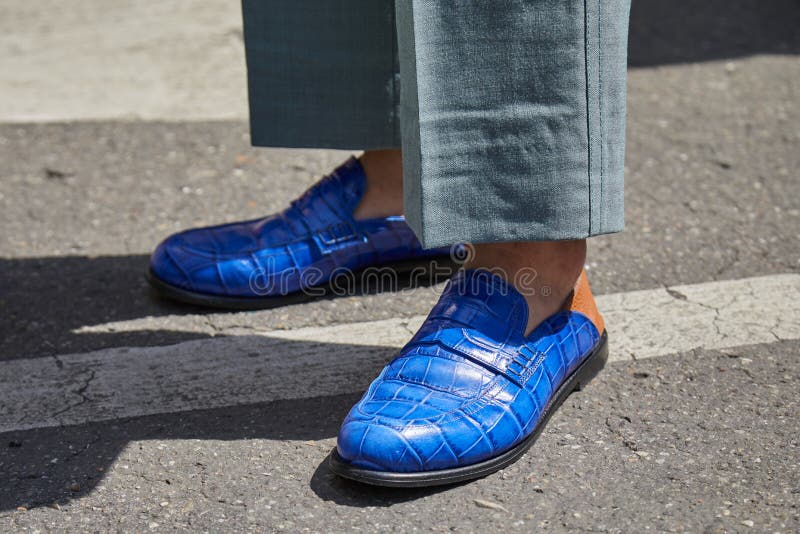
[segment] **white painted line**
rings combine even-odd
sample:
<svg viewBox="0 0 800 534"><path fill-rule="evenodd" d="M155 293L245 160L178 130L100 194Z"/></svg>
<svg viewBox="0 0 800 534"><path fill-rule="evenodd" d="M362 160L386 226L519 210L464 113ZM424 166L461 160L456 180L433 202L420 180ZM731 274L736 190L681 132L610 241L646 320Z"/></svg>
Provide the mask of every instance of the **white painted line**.
<svg viewBox="0 0 800 534"><path fill-rule="evenodd" d="M723 281L598 296L598 304L607 324L613 360L646 358L686 351L696 348L714 349L800 338L800 274L784 274L727 281Z"/></svg>
<svg viewBox="0 0 800 534"><path fill-rule="evenodd" d="M38 0L31 2L0 0L0 122L45 122L87 120L187 120L242 119L247 116L246 78L240 2L228 0L161 0L157 2L133 2L121 0L70 0L68 10L62 0Z"/></svg>
<svg viewBox="0 0 800 534"><path fill-rule="evenodd" d="M424 317L417 317L323 327L212 338L159 347L110 349L90 353L65 355L54 358L20 359L0 363L0 432L61 425L69 425L126 417L357 392L362 391L383 365L410 336ZM607 295L597 299L608 323L612 361L661 356L698 348L714 349L800 338L800 275L788 274ZM119 331L144 326L138 321L92 327L91 331L103 328ZM176 328L174 318L170 318L170 329Z"/></svg>

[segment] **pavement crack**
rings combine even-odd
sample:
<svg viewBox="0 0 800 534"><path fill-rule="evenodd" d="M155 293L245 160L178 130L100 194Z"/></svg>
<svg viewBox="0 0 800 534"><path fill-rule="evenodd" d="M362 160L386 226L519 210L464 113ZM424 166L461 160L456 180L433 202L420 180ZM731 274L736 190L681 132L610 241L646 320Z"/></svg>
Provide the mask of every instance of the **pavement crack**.
<svg viewBox="0 0 800 534"><path fill-rule="evenodd" d="M717 334L720 338L724 339L728 337L722 330L719 323L720 319L720 312L718 308L714 307L708 307L715 312L715 316L714 316L712 324Z"/></svg>
<svg viewBox="0 0 800 534"><path fill-rule="evenodd" d="M781 327L783 322L780 317L776 319L776 324L768 330L769 334L773 336L777 342L780 342L787 341L779 335L775 330Z"/></svg>
<svg viewBox="0 0 800 534"><path fill-rule="evenodd" d="M93 369L89 369L89 373L87 377L79 387L71 393L80 397L78 401L67 406L56 412L51 416L55 418L85 403L90 400L89 396L85 394L91 384L96 377L96 371Z"/></svg>
<svg viewBox="0 0 800 534"><path fill-rule="evenodd" d="M207 480L206 465L201 462L195 462L195 466L200 468L200 493L204 499L209 500L209 497L207 493Z"/></svg>
<svg viewBox="0 0 800 534"><path fill-rule="evenodd" d="M213 323L210 316L205 316L203 319L206 324L212 331L212 335L216 335L223 332L223 329Z"/></svg>
<svg viewBox="0 0 800 534"><path fill-rule="evenodd" d="M408 320L403 320L405 321L401 321L400 326L413 336L417 333L416 332L411 328Z"/></svg>
<svg viewBox="0 0 800 534"><path fill-rule="evenodd" d="M664 288L667 293L676 300L680 300L710 310L714 312L714 316L712 321L712 325L717 335L723 340L729 336L723 331L720 325L721 315L720 308L700 301L690 299L687 295L671 287L665 286Z"/></svg>
<svg viewBox="0 0 800 534"><path fill-rule="evenodd" d="M607 417L605 421L606 426L613 436L617 436L620 440L623 446L633 452L637 452L639 449L638 445L635 440L630 439L623 434L618 427L624 422L631 423L630 417L617 415L618 421L616 426L611 422L611 417Z"/></svg>
<svg viewBox="0 0 800 534"><path fill-rule="evenodd" d="M101 434L94 434L93 438L89 441L81 448L71 453L68 459L71 460L79 456L88 450L92 446L99 442L101 439Z"/></svg>
<svg viewBox="0 0 800 534"><path fill-rule="evenodd" d="M688 301L688 297L684 294L676 290L669 287L665 287L665 291L671 296L676 299L686 301Z"/></svg>

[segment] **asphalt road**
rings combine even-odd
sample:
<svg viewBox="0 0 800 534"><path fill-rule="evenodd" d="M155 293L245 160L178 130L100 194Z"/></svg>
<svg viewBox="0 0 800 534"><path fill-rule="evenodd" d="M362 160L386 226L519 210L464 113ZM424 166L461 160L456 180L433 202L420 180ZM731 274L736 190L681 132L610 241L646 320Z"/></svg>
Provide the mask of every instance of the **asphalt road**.
<svg viewBox="0 0 800 534"><path fill-rule="evenodd" d="M344 415L359 395L349 391L206 409L50 426L30 412L9 412L9 398L0 398L1 421L23 429L0 433L0 530L5 532L316 531L459 531L508 530L788 532L800 531L800 429L797 394L800 381L800 340L776 336L776 340L709 349L701 342L691 350L639 360L614 362L584 391L570 397L530 452L514 466L474 483L432 491L388 491L362 487L332 478L323 464ZM250 148L245 120L234 111L207 109L206 117L236 117L203 122L182 107L152 108L172 121L132 121L110 104L101 118L67 114L34 124L0 116L0 384L28 383L9 371L13 362L69 361L70 356L95 351L98 359L121 350L135 360L155 348L236 337L239 343L265 332L425 315L436 298L437 286L338 298L258 312L214 313L157 300L142 279L149 251L167 234L189 226L250 218L275 211L346 156L344 152ZM792 1L669 2L635 0L631 44L625 233L591 240L588 267L595 292L609 294L800 272L800 70L799 7ZM269 350L330 358L332 345L285 343ZM392 349L361 346L373 356L362 373L376 373ZM82 394L88 385L79 378L49 385ZM16 90L17 84L0 85L0 99ZM214 19L204 11L201 23L211 26Z"/></svg>

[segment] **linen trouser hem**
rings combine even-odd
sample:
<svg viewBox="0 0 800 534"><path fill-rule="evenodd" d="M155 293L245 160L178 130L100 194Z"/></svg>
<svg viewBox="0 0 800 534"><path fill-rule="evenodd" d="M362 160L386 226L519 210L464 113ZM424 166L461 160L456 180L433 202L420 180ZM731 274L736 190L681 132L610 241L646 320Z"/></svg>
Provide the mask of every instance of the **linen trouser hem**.
<svg viewBox="0 0 800 534"><path fill-rule="evenodd" d="M462 242L543 241L584 238L622 230L627 30L630 0L507 1L481 0L310 0L306 2L243 0L253 145L301 148L367 149L403 147L405 217L426 248Z"/></svg>
<svg viewBox="0 0 800 534"><path fill-rule="evenodd" d="M448 247L457 244L505 243L514 242L551 242L581 240L599 236L621 232L625 228L613 228L602 233L582 234L561 233L560 229L540 228L532 229L524 227L517 227L512 225L500 229L496 232L486 232L482 231L466 232L463 239L451 238L451 234L437 234L428 238L426 248ZM446 239L439 237L447 235Z"/></svg>

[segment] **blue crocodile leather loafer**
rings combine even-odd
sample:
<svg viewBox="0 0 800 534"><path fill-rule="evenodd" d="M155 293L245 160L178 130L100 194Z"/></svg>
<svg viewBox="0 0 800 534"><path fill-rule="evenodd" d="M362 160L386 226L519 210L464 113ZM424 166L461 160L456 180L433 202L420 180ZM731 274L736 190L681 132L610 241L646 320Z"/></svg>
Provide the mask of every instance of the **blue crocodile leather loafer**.
<svg viewBox="0 0 800 534"><path fill-rule="evenodd" d="M454 265L446 248L424 250L402 216L355 220L353 214L365 191L366 179L360 161L351 158L312 187L282 212L260 219L189 230L174 234L158 245L151 258L148 279L163 296L198 305L239 309L266 308L337 292L346 294L352 289L356 274L360 273L366 278L365 268L377 268L372 279L385 280L385 275L403 273L451 275Z"/></svg>
<svg viewBox="0 0 800 534"><path fill-rule="evenodd" d="M501 278L482 269L457 272L417 333L394 360L390 362L347 416L339 432L337 446L329 457L330 468L336 474L365 483L387 486L429 486L455 483L487 475L519 459L534 442L551 415L571 392L582 387L600 371L607 359L607 336L584 272L564 309L547 319L525 337L528 309L522 294Z"/></svg>

